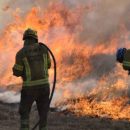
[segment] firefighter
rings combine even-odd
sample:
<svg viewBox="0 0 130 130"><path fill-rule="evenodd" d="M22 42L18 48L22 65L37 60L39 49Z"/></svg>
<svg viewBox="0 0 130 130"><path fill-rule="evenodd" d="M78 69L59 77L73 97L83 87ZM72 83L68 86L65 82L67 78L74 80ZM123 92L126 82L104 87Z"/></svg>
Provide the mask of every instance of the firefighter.
<svg viewBox="0 0 130 130"><path fill-rule="evenodd" d="M39 130L47 130L47 118L49 106L49 101L50 87L48 79L49 75L48 74L48 70L51 66L51 62L50 57L48 51L45 47L38 43L38 40L37 31L34 30L29 28L30 29L25 30L23 37L24 43L24 45L22 49L17 52L16 57L15 64L13 67L13 75L17 76L18 77L22 77L23 82L22 86L21 95L21 99L19 107L20 121L21 127L20 125L20 130L29 130L29 116L31 108L32 105L35 100L36 102L40 120L39 125Z"/></svg>

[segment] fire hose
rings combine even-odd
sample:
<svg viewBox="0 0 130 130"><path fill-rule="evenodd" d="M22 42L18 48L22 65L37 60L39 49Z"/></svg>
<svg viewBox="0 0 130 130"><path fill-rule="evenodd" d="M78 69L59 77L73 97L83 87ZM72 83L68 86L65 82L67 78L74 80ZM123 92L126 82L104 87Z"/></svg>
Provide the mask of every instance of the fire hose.
<svg viewBox="0 0 130 130"><path fill-rule="evenodd" d="M49 98L49 107L50 109L50 105L54 94L56 83L56 73L57 75L56 70L56 60L53 53L52 52L48 47L49 46L44 45L46 44L40 43L39 44L45 47L45 49L46 47L49 52L53 60L54 64L54 79L53 84L52 91ZM40 122L39 120L32 129L33 130L35 130L39 124Z"/></svg>

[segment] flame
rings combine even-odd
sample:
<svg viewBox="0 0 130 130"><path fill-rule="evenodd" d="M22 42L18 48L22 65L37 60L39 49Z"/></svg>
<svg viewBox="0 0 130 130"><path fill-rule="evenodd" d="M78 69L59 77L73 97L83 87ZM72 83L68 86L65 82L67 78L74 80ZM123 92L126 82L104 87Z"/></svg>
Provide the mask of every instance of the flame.
<svg viewBox="0 0 130 130"><path fill-rule="evenodd" d="M51 3L47 9L48 10L43 11L39 8L35 7L30 10L26 15L27 16L21 17L20 14L21 10L17 8L17 10L13 13L14 21L4 28L1 34L0 39L0 68L2 68L0 72L0 86L7 86L11 84L17 84L21 82L21 79L18 79L12 76L12 72L11 70L14 63L15 57L16 52L22 47L22 36L25 29L29 27L33 28L38 31L40 41L44 41L52 50L57 60L57 64L58 78L57 82L58 84L57 90L61 91L63 99L75 98L80 100L73 102L74 101L67 102L70 106L66 109L79 115L105 116L115 119L120 119L124 118L130 120L130 107L127 103L129 99L127 95L128 89L128 76L126 72L122 68L118 63L113 68L109 73L102 74L101 76L94 79L96 83L95 83L92 88L90 84L84 84L81 82L85 82L85 79L89 81L96 71L92 63L93 56L104 55L114 55L119 45L120 40L119 36L123 33L125 33L125 42L124 46L129 46L128 37L128 33L126 28L121 26L121 31L117 32L107 43L100 43L94 44L83 42L78 41L78 34L83 30L82 21L82 17L84 17L84 14L92 10L92 7L81 6L70 10L69 8L64 5L60 3L55 4ZM77 94L73 94L73 90L77 89L75 85L79 86ZM51 80L53 72L51 68L50 73ZM63 100L58 98L59 105ZM92 98L92 102L86 97L88 97ZM101 63L97 60L96 65ZM6 6L5 10L8 8ZM79 83L74 83L79 81ZM102 71L102 68L99 69Z"/></svg>

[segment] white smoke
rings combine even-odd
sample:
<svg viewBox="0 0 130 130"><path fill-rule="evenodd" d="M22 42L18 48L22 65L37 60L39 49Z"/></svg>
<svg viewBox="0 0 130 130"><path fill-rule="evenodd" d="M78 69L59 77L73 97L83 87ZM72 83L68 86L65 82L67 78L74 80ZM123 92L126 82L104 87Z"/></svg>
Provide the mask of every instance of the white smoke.
<svg viewBox="0 0 130 130"><path fill-rule="evenodd" d="M4 91L6 92L1 92L0 95L0 101L6 103L16 103L20 101L20 94L18 92L10 91Z"/></svg>

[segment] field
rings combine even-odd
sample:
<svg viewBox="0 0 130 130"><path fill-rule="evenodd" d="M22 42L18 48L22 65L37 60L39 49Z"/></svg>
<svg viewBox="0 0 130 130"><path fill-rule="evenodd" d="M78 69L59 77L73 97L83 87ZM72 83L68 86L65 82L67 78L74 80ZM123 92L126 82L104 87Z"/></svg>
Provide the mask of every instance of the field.
<svg viewBox="0 0 130 130"><path fill-rule="evenodd" d="M111 119L95 117L86 117L88 116L82 117L78 117L74 115L67 112L49 112L48 126L49 130L130 130L130 122L126 120L116 120L116 121ZM18 104L6 104L0 103L0 130L19 130L19 116L17 112L18 110ZM37 112L35 106L32 109L30 116L31 127L37 122L38 118Z"/></svg>

